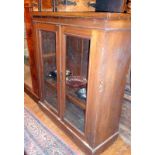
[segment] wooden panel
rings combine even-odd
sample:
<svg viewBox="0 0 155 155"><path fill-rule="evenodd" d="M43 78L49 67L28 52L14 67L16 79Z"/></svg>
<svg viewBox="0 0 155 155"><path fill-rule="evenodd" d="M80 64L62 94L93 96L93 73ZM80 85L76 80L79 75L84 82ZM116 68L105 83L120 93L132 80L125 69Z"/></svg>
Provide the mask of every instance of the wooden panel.
<svg viewBox="0 0 155 155"><path fill-rule="evenodd" d="M42 10L50 9L48 10L52 11L52 6L51 5L53 0L42 0Z"/></svg>
<svg viewBox="0 0 155 155"><path fill-rule="evenodd" d="M90 59L91 57L90 63L89 82L88 101L89 103L86 108L88 109L87 117L87 138L90 143L94 147L102 143L106 139L118 131L118 125L120 116L121 106L121 101L123 97L125 82L130 60L130 31L124 31L118 32L111 31L102 33L100 32L94 31L93 36L94 40L98 39L99 41L91 46L91 54Z"/></svg>
<svg viewBox="0 0 155 155"><path fill-rule="evenodd" d="M24 18L26 29L26 35L28 48L29 56L30 69L32 82L32 86L33 90L32 90L38 97L39 95L38 79L37 74L36 64L35 53L33 44L32 23L30 14L31 10L31 7L25 6L24 9Z"/></svg>
<svg viewBox="0 0 155 155"><path fill-rule="evenodd" d="M59 18L52 18L50 19L43 18L39 19L35 19L34 22L37 23L55 24L60 24L60 25L76 27L88 29L94 29L111 30L119 30L119 29L123 30L128 29L129 31L129 28L131 25L130 21L126 20L126 21L121 20L117 21L110 21L107 23L103 22L105 21L101 19L100 20L92 19L93 20L86 19L82 20L77 18L78 19L74 19L74 20L70 18L68 19L63 18L62 20Z"/></svg>

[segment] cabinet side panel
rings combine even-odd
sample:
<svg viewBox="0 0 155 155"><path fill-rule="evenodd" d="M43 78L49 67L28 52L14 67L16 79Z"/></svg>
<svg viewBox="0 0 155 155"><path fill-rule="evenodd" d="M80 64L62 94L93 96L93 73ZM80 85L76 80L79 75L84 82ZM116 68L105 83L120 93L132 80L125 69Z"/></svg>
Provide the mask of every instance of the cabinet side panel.
<svg viewBox="0 0 155 155"><path fill-rule="evenodd" d="M87 120L88 126L90 126L90 129L88 129L88 136L87 134L88 141L90 141L90 137L94 137L93 138L92 146L95 147L104 142L108 138L118 131L119 120L120 116L121 108L121 101L123 97L126 75L129 66L130 60L130 31L107 31L103 33L99 32L96 32L96 42L94 46L93 52L91 54L91 59L90 70L89 74L90 78L89 80L94 82L90 82L90 91L88 91L89 100L90 104L88 106L88 114L87 118L92 118Z"/></svg>
<svg viewBox="0 0 155 155"><path fill-rule="evenodd" d="M24 7L24 20L26 28L26 35L28 48L29 56L30 68L32 83L33 90L32 91L37 97L39 96L39 92L38 81L36 65L35 51L33 43L34 43L33 31L33 27L30 13L31 13L30 9L32 8L29 7Z"/></svg>

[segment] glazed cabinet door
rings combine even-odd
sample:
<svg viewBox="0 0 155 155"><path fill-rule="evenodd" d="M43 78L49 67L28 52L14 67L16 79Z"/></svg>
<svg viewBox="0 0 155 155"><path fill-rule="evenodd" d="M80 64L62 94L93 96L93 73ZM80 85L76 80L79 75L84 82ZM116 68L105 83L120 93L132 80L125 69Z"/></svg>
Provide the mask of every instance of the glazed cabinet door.
<svg viewBox="0 0 155 155"><path fill-rule="evenodd" d="M35 30L37 37L36 44L37 42L36 48L38 60L38 67L39 79L40 101L47 107L55 113L58 114L59 112L59 105L60 81L60 76L59 61L60 63L59 57L60 59L59 53L59 49L58 43L59 45L58 31L58 27L55 25L41 24L37 23L39 24L35 24Z"/></svg>
<svg viewBox="0 0 155 155"><path fill-rule="evenodd" d="M85 137L85 129L86 121L85 123L86 118L87 108L87 91L89 87L88 85L88 81L89 77L88 78L89 64L90 47L91 41L91 30L85 29L79 29L79 28L63 26L62 29L62 33L61 37L62 41L62 52L63 56L62 63L62 95L62 104L61 108L62 112L62 118L65 123L66 124L75 132L81 136Z"/></svg>

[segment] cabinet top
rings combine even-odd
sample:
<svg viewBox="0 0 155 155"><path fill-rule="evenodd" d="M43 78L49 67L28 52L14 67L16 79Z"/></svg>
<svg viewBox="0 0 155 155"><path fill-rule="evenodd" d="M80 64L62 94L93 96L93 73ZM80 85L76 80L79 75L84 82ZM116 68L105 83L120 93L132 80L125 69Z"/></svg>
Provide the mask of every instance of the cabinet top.
<svg viewBox="0 0 155 155"><path fill-rule="evenodd" d="M60 17L75 18L95 18L99 19L114 20L130 20L131 16L130 14L124 13L118 13L102 12L103 13L99 12L43 12L33 11L31 15L32 15L33 18L38 17Z"/></svg>

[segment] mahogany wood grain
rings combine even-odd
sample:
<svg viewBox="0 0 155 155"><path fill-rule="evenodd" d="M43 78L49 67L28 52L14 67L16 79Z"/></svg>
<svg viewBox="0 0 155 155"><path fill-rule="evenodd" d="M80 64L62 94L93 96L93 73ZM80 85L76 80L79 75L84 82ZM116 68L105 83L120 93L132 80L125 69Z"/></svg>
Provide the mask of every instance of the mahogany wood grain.
<svg viewBox="0 0 155 155"><path fill-rule="evenodd" d="M126 75L128 70L130 59L130 31L120 31L115 32L111 31L106 32L97 31L93 31L93 43L91 48L90 57L89 81L88 84L89 87L88 92L88 103L86 108L89 112L87 114L87 131L88 135L87 136L88 140L92 145L92 147L96 147L98 145L102 143L103 139L106 139L118 131L118 126L120 114L122 96L124 92L125 82ZM94 42L98 38L101 42ZM95 70L93 69L95 65Z"/></svg>
<svg viewBox="0 0 155 155"><path fill-rule="evenodd" d="M40 98L41 97L39 104L45 112L69 134L76 141L78 145L82 147L85 152L90 155L97 154L106 149L115 140L118 135L118 129L121 107L121 101L123 97L126 76L130 62L130 15L114 13L64 13L49 13L41 12L43 13L33 12L32 14L35 36L34 40L35 45L38 70ZM64 118L66 94L66 35L90 39L90 49L89 53L87 95L84 126L84 132L82 133L77 129L68 123ZM57 74L58 108L58 115L56 115L43 103L44 99L43 92L44 94L43 83L43 56L42 56L40 40L41 40L40 30L44 30L56 32L56 59L58 75Z"/></svg>
<svg viewBox="0 0 155 155"><path fill-rule="evenodd" d="M52 17L58 17L62 18L66 17L70 18L74 17L72 18L83 18L81 19L88 18L103 19L111 20L112 19L118 20L121 19L129 19L132 17L128 14L120 13L115 13L105 12L107 13L101 12L98 13L94 12L53 12L55 13L51 12L40 12L34 11L33 13L32 11L32 16L36 18L38 16L47 17L45 18L49 17L47 18Z"/></svg>
<svg viewBox="0 0 155 155"><path fill-rule="evenodd" d="M26 35L28 48L29 56L30 70L32 82L32 90L29 90L33 92L32 93L34 92L37 96L39 95L38 92L39 91L38 84L38 79L36 65L35 55L34 51L32 31L32 27L31 14L31 9L33 8L28 5L30 4L25 4L24 11L24 18L26 29Z"/></svg>
<svg viewBox="0 0 155 155"><path fill-rule="evenodd" d="M40 101L39 100L39 97L34 93L33 92L30 87L28 87L24 82L24 92L25 92L36 102Z"/></svg>

